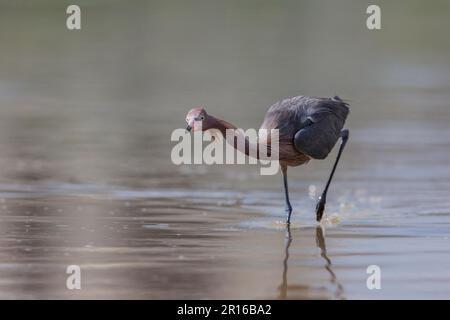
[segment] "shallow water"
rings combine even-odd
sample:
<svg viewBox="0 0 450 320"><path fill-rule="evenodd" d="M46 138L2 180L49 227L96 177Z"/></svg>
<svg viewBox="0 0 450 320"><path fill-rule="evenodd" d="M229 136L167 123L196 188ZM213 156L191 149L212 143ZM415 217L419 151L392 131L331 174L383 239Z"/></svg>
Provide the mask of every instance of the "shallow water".
<svg viewBox="0 0 450 320"><path fill-rule="evenodd" d="M71 34L60 21L66 7L53 0L40 9L24 2L4 2L0 11L0 40L5 44L0 61L0 298L156 298L380 299L385 298L450 298L450 107L449 44L450 7L444 0L433 6L420 1L382 2L384 30L374 34L364 28L365 4L358 1L285 1L259 6L257 2L219 1L139 2L130 7L114 2L80 2L87 15L83 31ZM324 161L313 161L305 166L289 169L290 192L294 209L292 227L285 228L281 176L260 176L258 166L174 166L170 159L172 129L182 127L187 109L199 104L206 105L209 112L245 128L258 127L268 106L279 98L300 94L331 96L337 93L351 102L351 114L347 123L351 136L329 193L325 219L319 226L314 219L314 205L331 167L336 150ZM66 290L66 267L73 264L82 267L82 290ZM381 290L368 290L366 268L377 264L381 270Z"/></svg>

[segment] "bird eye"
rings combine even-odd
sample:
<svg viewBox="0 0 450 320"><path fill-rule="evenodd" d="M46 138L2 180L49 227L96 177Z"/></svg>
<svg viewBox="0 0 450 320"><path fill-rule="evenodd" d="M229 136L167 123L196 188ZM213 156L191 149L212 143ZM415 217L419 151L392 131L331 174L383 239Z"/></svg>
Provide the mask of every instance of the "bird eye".
<svg viewBox="0 0 450 320"><path fill-rule="evenodd" d="M204 120L204 116L200 116L200 119L203 120Z"/></svg>

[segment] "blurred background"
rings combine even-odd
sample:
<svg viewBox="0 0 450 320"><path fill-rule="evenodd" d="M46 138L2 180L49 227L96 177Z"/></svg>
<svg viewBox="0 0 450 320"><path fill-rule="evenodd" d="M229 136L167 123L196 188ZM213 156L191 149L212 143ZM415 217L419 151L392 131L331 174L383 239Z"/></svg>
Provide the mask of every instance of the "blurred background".
<svg viewBox="0 0 450 320"><path fill-rule="evenodd" d="M180 1L49 1L0 0L0 298L450 298L449 270L450 199L450 104L450 2L444 1L403 0L399 1L313 0ZM280 176L259 176L259 166L174 166L170 159L172 130L183 127L186 112L196 105L206 106L208 112L243 128L258 128L268 107L281 98L299 95L330 96L337 95L349 101L352 110L347 123L351 137L330 192L325 233L316 229L313 211L316 199L331 168L335 152L325 161L316 161L289 171L295 223L289 233L282 224L284 203ZM65 288L65 267L71 263L82 266L82 290L70 291ZM382 267L383 289L371 291L366 288L366 267L374 263ZM81 31L71 31L66 28L66 7L72 3L81 6ZM371 4L380 5L382 30L368 30L366 9Z"/></svg>

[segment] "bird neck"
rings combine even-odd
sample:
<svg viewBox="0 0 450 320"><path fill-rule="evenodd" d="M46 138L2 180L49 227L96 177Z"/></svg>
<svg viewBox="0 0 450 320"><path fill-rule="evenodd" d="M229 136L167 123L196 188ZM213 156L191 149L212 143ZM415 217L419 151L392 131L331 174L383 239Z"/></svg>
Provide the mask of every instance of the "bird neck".
<svg viewBox="0 0 450 320"><path fill-rule="evenodd" d="M248 156L258 159L266 159L271 156L271 151L270 144L254 143L249 141L248 137L242 131L232 124L224 120L220 119L211 116L213 123L212 129L218 129L222 135L228 144L229 144L235 149L243 153ZM233 130L234 134L234 138L230 139L227 139L227 129Z"/></svg>
<svg viewBox="0 0 450 320"><path fill-rule="evenodd" d="M221 119L210 116L212 120L212 128L220 131L225 138L226 136L226 130L229 129L236 130L237 128L237 127L230 123Z"/></svg>

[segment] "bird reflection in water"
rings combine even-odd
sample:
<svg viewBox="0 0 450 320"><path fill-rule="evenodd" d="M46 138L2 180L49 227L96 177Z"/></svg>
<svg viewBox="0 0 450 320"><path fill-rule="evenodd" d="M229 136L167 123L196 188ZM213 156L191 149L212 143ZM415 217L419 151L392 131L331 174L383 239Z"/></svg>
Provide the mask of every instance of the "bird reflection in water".
<svg viewBox="0 0 450 320"><path fill-rule="evenodd" d="M283 268L282 283L279 288L280 292L280 294L279 298L282 299L286 299L287 297L287 291L288 287L287 282L288 264L289 254L289 249L292 242L292 237L290 228L290 224L287 224L286 230L285 241L285 257L283 261Z"/></svg>
<svg viewBox="0 0 450 320"><path fill-rule="evenodd" d="M332 263L330 259L327 254L326 244L323 230L321 226L317 226L315 231L315 239L317 247L320 249L320 253L321 257L325 260L325 264L324 269L329 273L330 277L330 282L336 289L332 296L336 299L343 299L343 286L338 280L335 273L332 268ZM294 287L298 288L298 286L289 286L287 277L288 275L289 250L293 240L290 225L287 225L286 229L285 244L285 256L283 262L283 267L282 282L279 288L279 299L288 299L288 289Z"/></svg>

